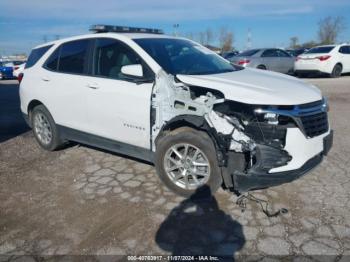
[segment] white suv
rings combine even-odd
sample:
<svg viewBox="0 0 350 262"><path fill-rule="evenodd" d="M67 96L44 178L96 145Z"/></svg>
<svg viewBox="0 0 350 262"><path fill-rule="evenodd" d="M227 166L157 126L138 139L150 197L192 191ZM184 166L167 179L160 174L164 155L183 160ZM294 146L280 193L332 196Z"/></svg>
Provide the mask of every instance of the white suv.
<svg viewBox="0 0 350 262"><path fill-rule="evenodd" d="M312 73L324 73L329 75L332 77L338 77L344 73L350 73L350 44L345 44L341 45L334 45L318 46L311 49L305 53L297 57L294 68L296 74L301 76L306 75Z"/></svg>
<svg viewBox="0 0 350 262"><path fill-rule="evenodd" d="M21 109L38 142L44 149L55 150L67 141L76 141L145 160L155 164L158 175L167 186L179 194L186 196L207 186L214 192L221 186L240 192L282 184L296 179L318 165L331 147L333 137L328 122L326 101L316 87L290 76L261 70L244 68L234 65L197 43L183 38L167 36L154 29L96 26L97 33L61 40L35 47L28 59L20 87Z"/></svg>

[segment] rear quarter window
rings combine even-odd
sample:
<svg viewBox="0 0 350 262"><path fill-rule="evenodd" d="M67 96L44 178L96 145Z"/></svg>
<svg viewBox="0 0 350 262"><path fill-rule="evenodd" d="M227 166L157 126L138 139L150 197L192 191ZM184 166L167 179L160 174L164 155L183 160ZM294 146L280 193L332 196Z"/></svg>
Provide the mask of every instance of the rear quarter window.
<svg viewBox="0 0 350 262"><path fill-rule="evenodd" d="M257 49L251 49L253 50L248 50L241 53L236 56L239 56L241 57L252 56L254 55L261 50Z"/></svg>
<svg viewBox="0 0 350 262"><path fill-rule="evenodd" d="M44 67L53 71L57 71L58 63L60 48L59 46L50 56L46 61L45 65Z"/></svg>
<svg viewBox="0 0 350 262"><path fill-rule="evenodd" d="M35 65L40 58L53 46L51 45L50 45L42 47L33 49L30 54L26 63L26 64L25 68L29 68Z"/></svg>
<svg viewBox="0 0 350 262"><path fill-rule="evenodd" d="M319 53L327 53L331 52L334 48L336 46L324 46L322 47L317 47L311 48L308 52L307 50L306 54Z"/></svg>
<svg viewBox="0 0 350 262"><path fill-rule="evenodd" d="M261 57L279 57L278 50L274 49L269 49L265 50L262 54Z"/></svg>

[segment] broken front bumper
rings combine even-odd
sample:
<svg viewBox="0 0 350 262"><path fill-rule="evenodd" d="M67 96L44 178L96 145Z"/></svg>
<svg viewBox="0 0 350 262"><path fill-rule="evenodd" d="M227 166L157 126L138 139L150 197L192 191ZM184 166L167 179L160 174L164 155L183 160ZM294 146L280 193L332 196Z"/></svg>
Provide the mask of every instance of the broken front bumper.
<svg viewBox="0 0 350 262"><path fill-rule="evenodd" d="M319 164L320 164L324 156L328 153L332 146L333 142L333 132L331 129L326 135L321 137L322 145L323 148L322 151L315 155L304 163L300 168L292 170L270 173L272 172L266 172L266 165L271 163L269 162L259 161L257 162L258 166L254 165L247 173L239 172L234 172L233 177L234 186L235 190L242 193L247 191L275 186L285 183L290 182L304 175L310 171ZM282 157L286 157L282 150L281 151L279 158L280 159L276 159L276 151L273 155L267 151L263 151L264 157L263 155L264 160L268 159L269 160L275 158L275 161L285 161ZM311 142L309 146L313 146ZM300 147L300 151L304 150ZM266 154L271 154L267 156Z"/></svg>

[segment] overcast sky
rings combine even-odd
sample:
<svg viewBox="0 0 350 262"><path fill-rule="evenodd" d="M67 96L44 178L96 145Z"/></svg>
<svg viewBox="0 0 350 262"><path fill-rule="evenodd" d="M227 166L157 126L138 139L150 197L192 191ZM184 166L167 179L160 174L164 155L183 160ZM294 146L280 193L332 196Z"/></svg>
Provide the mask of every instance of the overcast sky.
<svg viewBox="0 0 350 262"><path fill-rule="evenodd" d="M284 0L218 0L212 1L178 0L174 1L160 0L98 0L1 0L0 7L0 54L6 54L22 52L27 52L34 46L44 41L44 39L53 40L58 35L62 37L86 33L91 24L104 24L124 25L161 28L171 35L173 31L173 24L179 24L179 31L183 34L202 31L209 27L214 31L224 26L232 30L235 36L234 46L240 49L245 48L248 28L252 31L252 47L285 46L289 45L289 37L298 36L301 42L309 41L317 38L317 25L319 20L326 16L345 16L347 28L338 41L350 41L350 0L313 0L309 1L297 0L290 1Z"/></svg>

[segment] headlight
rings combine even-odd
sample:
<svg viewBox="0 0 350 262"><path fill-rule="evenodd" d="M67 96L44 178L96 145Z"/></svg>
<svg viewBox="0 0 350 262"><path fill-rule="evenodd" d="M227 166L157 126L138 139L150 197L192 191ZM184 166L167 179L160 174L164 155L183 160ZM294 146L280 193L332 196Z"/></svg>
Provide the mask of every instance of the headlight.
<svg viewBox="0 0 350 262"><path fill-rule="evenodd" d="M269 112L264 114L264 119L267 120L268 123L274 125L278 125L278 117L279 115L275 113L271 113Z"/></svg>
<svg viewBox="0 0 350 262"><path fill-rule="evenodd" d="M254 112L259 115L269 124L274 125L278 125L279 121L278 120L279 115L275 113L271 112L263 112L265 111L259 108L257 109L255 109Z"/></svg>

